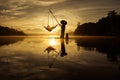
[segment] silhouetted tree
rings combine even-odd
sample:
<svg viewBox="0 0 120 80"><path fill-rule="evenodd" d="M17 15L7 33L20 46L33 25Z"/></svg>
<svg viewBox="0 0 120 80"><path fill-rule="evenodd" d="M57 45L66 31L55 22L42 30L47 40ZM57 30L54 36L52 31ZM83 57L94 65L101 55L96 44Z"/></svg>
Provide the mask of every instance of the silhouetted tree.
<svg viewBox="0 0 120 80"><path fill-rule="evenodd" d="M22 31L19 31L14 29L2 26L0 26L0 36L3 36L8 35L6 36L15 35L24 35L26 34Z"/></svg>
<svg viewBox="0 0 120 80"><path fill-rule="evenodd" d="M112 17L110 16L116 16L117 14L117 13L114 9L113 11L109 11L108 14L108 16Z"/></svg>
<svg viewBox="0 0 120 80"><path fill-rule="evenodd" d="M80 26L80 22L79 23L78 21L77 26Z"/></svg>
<svg viewBox="0 0 120 80"><path fill-rule="evenodd" d="M97 35L104 36L102 35L106 36L110 35L108 36L120 36L120 21L119 23L120 19L120 14L117 14L117 12L113 10L114 11L109 11L108 14L109 15L98 20L98 22L94 23L88 22L90 23L85 23L81 25L77 25L77 27L74 33L77 35Z"/></svg>
<svg viewBox="0 0 120 80"><path fill-rule="evenodd" d="M76 34L83 35L96 35L97 32L99 32L99 29L96 28L98 28L95 23L84 23L86 24L78 25L78 26L74 33Z"/></svg>

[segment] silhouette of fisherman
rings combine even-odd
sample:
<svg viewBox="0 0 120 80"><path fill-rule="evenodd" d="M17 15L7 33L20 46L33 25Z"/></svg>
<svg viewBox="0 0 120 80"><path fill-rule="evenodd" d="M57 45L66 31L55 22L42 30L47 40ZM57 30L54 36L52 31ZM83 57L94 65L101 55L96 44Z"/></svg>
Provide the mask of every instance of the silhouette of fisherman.
<svg viewBox="0 0 120 80"><path fill-rule="evenodd" d="M65 29L67 22L68 21L62 20L61 21L61 25L62 23L61 28L61 34L60 38L64 38Z"/></svg>
<svg viewBox="0 0 120 80"><path fill-rule="evenodd" d="M61 39L61 51L60 56L63 57L67 55L65 48L64 39Z"/></svg>

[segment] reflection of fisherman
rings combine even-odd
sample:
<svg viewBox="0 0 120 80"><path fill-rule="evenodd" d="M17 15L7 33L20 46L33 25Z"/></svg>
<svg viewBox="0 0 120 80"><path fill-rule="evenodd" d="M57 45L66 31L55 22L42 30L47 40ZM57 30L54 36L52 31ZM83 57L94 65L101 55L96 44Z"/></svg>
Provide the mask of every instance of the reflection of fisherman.
<svg viewBox="0 0 120 80"><path fill-rule="evenodd" d="M60 38L64 38L65 28L65 27L67 23L65 20L62 20L61 23L62 24L61 27L61 34Z"/></svg>
<svg viewBox="0 0 120 80"><path fill-rule="evenodd" d="M64 39L62 39L61 42L61 51L60 56L63 57L67 55L65 48Z"/></svg>

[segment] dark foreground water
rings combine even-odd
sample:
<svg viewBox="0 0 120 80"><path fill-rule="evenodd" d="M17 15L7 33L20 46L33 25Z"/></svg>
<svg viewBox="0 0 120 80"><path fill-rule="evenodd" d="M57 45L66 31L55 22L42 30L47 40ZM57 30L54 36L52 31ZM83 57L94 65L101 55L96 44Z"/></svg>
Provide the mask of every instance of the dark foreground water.
<svg viewBox="0 0 120 80"><path fill-rule="evenodd" d="M39 36L35 37L31 36L33 37L0 37L0 80L120 80L120 40L119 38L109 37L75 37L68 40L64 39L65 40L62 40L56 37L41 37Z"/></svg>

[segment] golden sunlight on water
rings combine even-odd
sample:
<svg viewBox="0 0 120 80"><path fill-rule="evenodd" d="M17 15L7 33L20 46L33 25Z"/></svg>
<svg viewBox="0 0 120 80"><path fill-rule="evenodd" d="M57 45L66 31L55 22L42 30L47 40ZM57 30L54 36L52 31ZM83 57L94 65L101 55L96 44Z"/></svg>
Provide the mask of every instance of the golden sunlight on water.
<svg viewBox="0 0 120 80"><path fill-rule="evenodd" d="M11 75L20 78L24 78L19 80L27 80L25 75L29 75L31 76L27 76L27 78L34 78L33 80L36 78L36 74L39 79L37 80L42 80L40 79L44 78L39 75L45 75L44 80L56 80L56 76L57 77L62 77L69 78L65 80L70 80L70 76L68 75L73 75L73 77L78 77L84 74L85 77L86 73L90 74L90 73L94 72L94 74L99 73L99 71L105 71L100 73L104 74L103 75L103 76L107 74L107 76L108 76L114 73L114 74L118 75L119 71L118 71L120 64L119 51L120 49L119 49L117 41L119 42L117 39L113 40L114 39L109 38L107 39L103 38L97 39L99 38L91 38L69 39L68 43L66 43L66 39L62 40L55 37L48 37L50 38L45 37L41 36L43 37L35 37L17 38L19 37L13 38L7 38L9 37L4 38L0 38L0 74L7 76ZM112 64L113 61L116 64ZM50 77L54 75L55 78L52 77ZM111 43L112 40L112 42L114 41L114 43ZM77 80L76 78L73 80ZM9 67L9 68L7 67L8 65ZM93 77L95 76L93 75L92 75ZM8 73L9 70L9 75ZM83 71L82 73L80 72ZM20 75L15 75L18 74Z"/></svg>
<svg viewBox="0 0 120 80"><path fill-rule="evenodd" d="M49 40L49 44L52 46L56 45L57 43L55 39L53 38Z"/></svg>

